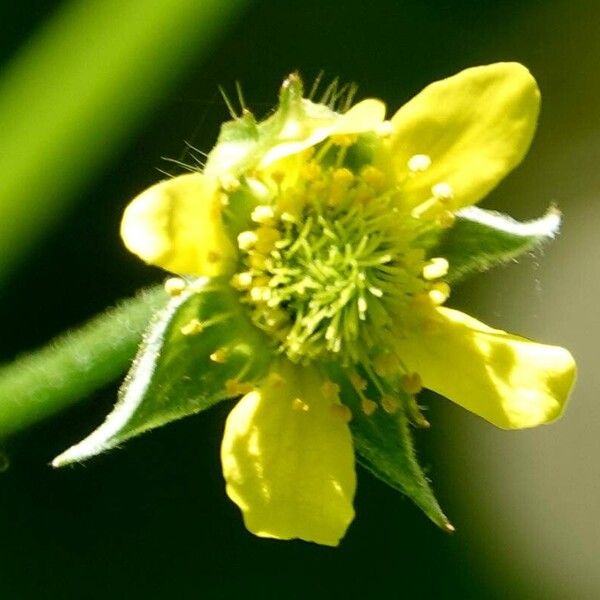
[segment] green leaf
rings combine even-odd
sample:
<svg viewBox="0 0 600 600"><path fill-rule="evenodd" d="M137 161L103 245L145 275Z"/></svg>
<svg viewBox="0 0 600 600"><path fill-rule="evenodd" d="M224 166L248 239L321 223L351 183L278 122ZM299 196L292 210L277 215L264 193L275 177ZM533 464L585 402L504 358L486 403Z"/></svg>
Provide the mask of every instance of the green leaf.
<svg viewBox="0 0 600 600"><path fill-rule="evenodd" d="M64 409L87 396L96 390L119 377L126 370L134 356L143 334L154 313L167 303L167 296L161 285L145 291L96 317L88 323L61 336L42 348L19 358L11 363L0 367L0 440L4 440L27 427Z"/></svg>
<svg viewBox="0 0 600 600"><path fill-rule="evenodd" d="M187 290L171 300L165 309L158 315L148 331L130 372L120 392L118 402L103 424L89 436L54 459L53 466L57 467L88 458L115 447L129 438L177 419L200 412L220 401L241 394L231 385L253 382L265 374L271 359L270 344L245 314L231 286L223 280L203 278L189 285ZM194 325L200 325L198 331L193 333Z"/></svg>
<svg viewBox="0 0 600 600"><path fill-rule="evenodd" d="M533 251L544 243L554 238L559 229L561 220L560 213L556 208L551 207L544 216L536 220L520 223L503 214L474 207L468 207L458 212L456 222L452 228L444 231L438 243L432 250L432 255L445 257L449 263L449 270L446 280L450 283L456 283L471 273L484 271L494 266L513 260L524 253Z"/></svg>
<svg viewBox="0 0 600 600"><path fill-rule="evenodd" d="M360 399L348 379L339 368L332 367L328 370L336 382L341 386L341 400L351 408L353 415L350 425L353 436L358 461L377 477L395 489L408 496L436 525L447 531L455 530L440 507L426 477L417 460L407 417L403 409L392 415L379 408L369 417L362 411ZM373 391L369 389L367 395Z"/></svg>

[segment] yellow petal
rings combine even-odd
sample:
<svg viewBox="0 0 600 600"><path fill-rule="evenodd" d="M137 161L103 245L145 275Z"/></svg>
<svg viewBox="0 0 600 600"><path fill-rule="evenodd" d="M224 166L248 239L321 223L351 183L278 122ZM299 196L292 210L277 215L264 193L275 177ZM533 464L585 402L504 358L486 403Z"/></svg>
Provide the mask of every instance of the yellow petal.
<svg viewBox="0 0 600 600"><path fill-rule="evenodd" d="M246 527L257 536L285 539L297 538L331 546L336 546L354 517L352 502L356 486L352 438L339 401L332 397L315 367L301 367L285 361L275 370L260 389L244 396L227 418L221 454L228 495L242 510Z"/></svg>
<svg viewBox="0 0 600 600"><path fill-rule="evenodd" d="M424 386L437 392L499 427L508 429L531 427L554 420L561 415L575 380L576 369L573 357L563 348L541 344L491 328L460 312L443 307L437 309L438 319L431 324L430 333L399 340L397 347L408 369L421 375Z"/></svg>
<svg viewBox="0 0 600 600"><path fill-rule="evenodd" d="M140 194L129 204L124 213L121 225L121 236L127 248L146 262L163 268L173 273L194 275L215 276L229 271L235 254L234 247L227 237L221 219L221 208L216 183L198 172L173 178L154 185Z"/></svg>
<svg viewBox="0 0 600 600"><path fill-rule="evenodd" d="M385 106L381 101L374 99L365 99L352 107L344 114L340 114L329 111L313 112L315 116L310 117L311 111L298 117L292 116L286 123L279 135L279 141L265 153L260 163L260 168L265 168L284 157L301 152L321 142L331 135L344 135L356 134L376 130L385 117ZM317 106L305 100L308 106Z"/></svg>
<svg viewBox="0 0 600 600"><path fill-rule="evenodd" d="M454 192L454 208L470 205L480 200L521 161L528 149L535 130L539 110L540 96L536 82L527 69L518 63L498 63L490 65L466 69L456 75L430 85L399 110L392 119L393 133L390 141L394 169L400 180L405 178L404 191L409 207L419 204L431 197L431 187L442 182L449 184ZM431 159L431 166L423 172L408 175L407 163L413 155L428 155Z"/></svg>
<svg viewBox="0 0 600 600"><path fill-rule="evenodd" d="M332 134L339 135L344 134L348 135L361 133L371 131L375 131L385 118L386 107L382 101L370 98L362 101L358 103L351 108L338 119L332 131Z"/></svg>

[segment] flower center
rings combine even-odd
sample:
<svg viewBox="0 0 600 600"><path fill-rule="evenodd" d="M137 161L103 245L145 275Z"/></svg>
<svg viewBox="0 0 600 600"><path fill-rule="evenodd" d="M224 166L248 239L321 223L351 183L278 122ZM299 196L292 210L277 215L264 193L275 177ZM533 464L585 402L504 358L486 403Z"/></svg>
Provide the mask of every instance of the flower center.
<svg viewBox="0 0 600 600"><path fill-rule="evenodd" d="M256 227L238 234L238 245L242 253L242 269L232 278L232 284L243 293L243 302L249 305L253 322L277 340L280 351L293 361L303 363L333 355L345 365L363 363L390 346L393 336L416 325L422 314L418 307L444 303L449 291L447 284L434 281L446 274L447 264L443 259L426 260L425 238L432 224L400 208L401 195L397 187L388 185L382 172L369 164L357 172L333 165L326 166L310 159L287 183L281 173L270 173L267 186L271 191L263 196L250 217Z"/></svg>

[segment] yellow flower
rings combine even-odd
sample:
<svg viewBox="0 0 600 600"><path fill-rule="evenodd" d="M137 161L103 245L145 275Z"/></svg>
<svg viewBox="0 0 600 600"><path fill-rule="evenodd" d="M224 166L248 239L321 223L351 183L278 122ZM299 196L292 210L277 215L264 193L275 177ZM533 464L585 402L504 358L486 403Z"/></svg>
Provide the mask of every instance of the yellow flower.
<svg viewBox="0 0 600 600"><path fill-rule="evenodd" d="M347 383L365 416L405 411L417 425L425 423L413 397L424 387L434 390L503 429L530 427L554 420L561 414L575 378L574 358L563 348L538 344L490 327L443 305L450 295L448 259L434 254L437 236L454 226L457 211L480 200L521 161L529 146L537 123L540 97L536 82L524 67L515 63L500 63L467 70L427 87L386 122L384 105L379 100L366 99L342 113L304 98L298 76L291 76L283 86L278 111L259 124L249 112L224 125L219 143L209 155L204 170L159 183L135 198L124 213L121 232L127 247L145 261L184 276L225 277L238 292L240 305L257 328L268 334L275 357L269 374L241 399L228 418L221 452L228 495L241 508L248 529L257 535L284 539L297 538L336 546L352 520L355 483L353 444L348 422L355 417L339 387Z"/></svg>

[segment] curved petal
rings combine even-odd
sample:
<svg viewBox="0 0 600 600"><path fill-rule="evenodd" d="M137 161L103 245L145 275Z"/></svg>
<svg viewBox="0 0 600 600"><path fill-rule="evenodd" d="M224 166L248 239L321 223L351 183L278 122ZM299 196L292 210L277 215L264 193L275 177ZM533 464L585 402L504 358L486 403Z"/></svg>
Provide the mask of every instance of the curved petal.
<svg viewBox="0 0 600 600"><path fill-rule="evenodd" d="M386 108L384 103L377 99L370 98L362 101L353 106L338 119L333 129L332 134L356 134L371 131L375 131L385 119Z"/></svg>
<svg viewBox="0 0 600 600"><path fill-rule="evenodd" d="M450 183L454 191L454 209L475 203L482 198L521 161L528 149L534 133L539 112L540 94L535 80L524 66L517 63L497 63L492 65L469 68L453 76L430 85L400 109L392 119L393 132L390 143L395 172L404 183L404 191L409 207L418 204L431 197L431 187L440 182ZM419 154L429 155L432 164L426 171L408 175L407 164L410 157Z"/></svg>
<svg viewBox="0 0 600 600"><path fill-rule="evenodd" d="M385 104L378 99L366 99L353 106L344 114L339 114L305 100L303 105L305 110L298 118L295 114L286 121L279 135L279 141L266 151L260 163L260 168L264 168L284 157L301 152L321 142L331 135L346 135L357 134L369 131L375 131L385 117ZM322 110L323 114L312 108L308 111L308 107L314 107L318 110Z"/></svg>
<svg viewBox="0 0 600 600"><path fill-rule="evenodd" d="M181 176L155 184L136 197L126 208L121 223L121 236L127 248L146 262L163 268L173 273L203 276L215 276L229 271L235 252L221 222L219 198L215 182L199 173L194 173Z"/></svg>
<svg viewBox="0 0 600 600"><path fill-rule="evenodd" d="M408 368L420 374L424 386L437 392L499 427L508 429L531 427L554 420L561 415L575 380L576 369L573 357L563 348L541 344L491 328L460 312L446 308L437 309L439 319L433 322L430 333L398 340L397 348Z"/></svg>
<svg viewBox="0 0 600 600"><path fill-rule="evenodd" d="M261 388L244 396L230 413L226 423L221 455L228 496L242 509L246 527L257 536L285 539L297 538L331 546L336 546L354 517L352 502L356 486L352 440L348 425L340 415L339 402L323 392L324 380L313 367L301 367L284 361L268 378Z"/></svg>

